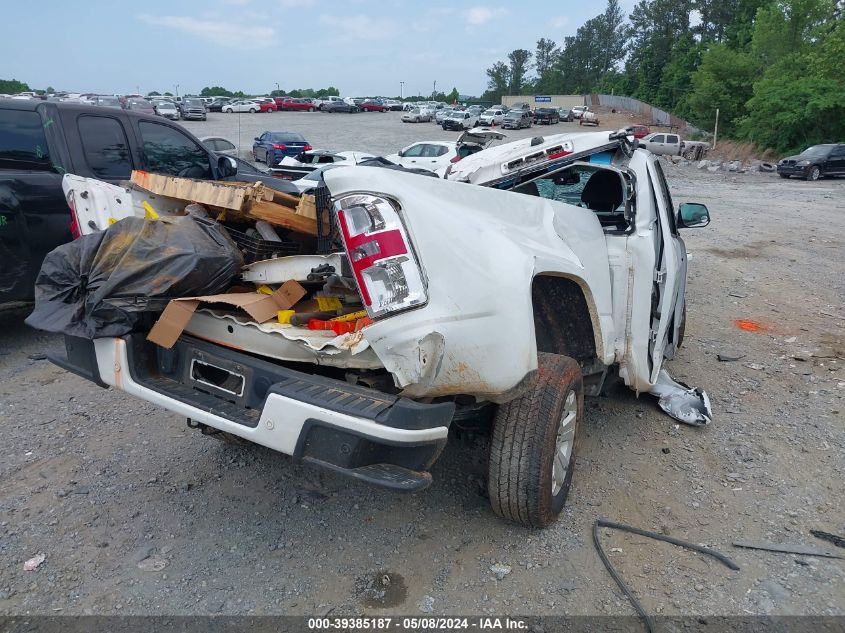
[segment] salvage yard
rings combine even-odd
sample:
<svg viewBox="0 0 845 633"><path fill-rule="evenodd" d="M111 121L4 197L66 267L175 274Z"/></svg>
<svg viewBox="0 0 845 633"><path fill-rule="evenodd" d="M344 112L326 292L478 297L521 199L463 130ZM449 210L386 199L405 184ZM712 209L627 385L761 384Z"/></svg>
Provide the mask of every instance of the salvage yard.
<svg viewBox="0 0 845 633"><path fill-rule="evenodd" d="M708 228L683 232L689 254L688 311L685 345L668 367L676 379L708 390L715 421L702 429L680 425L659 410L652 396L636 397L622 385L586 402L586 427L567 507L551 528L533 531L497 519L485 498L486 454L483 436L457 432L433 468L434 485L419 494L399 495L301 464L263 447L228 445L187 428L184 419L116 390L106 391L49 363L44 355L63 346L62 339L24 326L25 308L0 312L0 417L4 433L0 463L0 614L436 614L632 615L631 606L602 566L590 538L594 519L601 517L714 547L741 566L735 572L690 551L617 532L601 536L610 558L649 612L666 615L845 615L845 560L733 548L733 541L764 541L836 548L809 535L810 529L845 534L841 497L845 455L845 231L842 227L843 180L781 180L775 173L716 173L664 162L674 200L706 203L714 220ZM266 130L300 131L314 147L388 154L418 140L453 140L458 136L429 123L401 124L397 112L348 115L315 113L209 114L208 121L183 123L195 135L229 137L247 156L254 137ZM578 129L577 122L508 132L509 140ZM46 557L34 572L24 571L24 562L40 553Z"/></svg>

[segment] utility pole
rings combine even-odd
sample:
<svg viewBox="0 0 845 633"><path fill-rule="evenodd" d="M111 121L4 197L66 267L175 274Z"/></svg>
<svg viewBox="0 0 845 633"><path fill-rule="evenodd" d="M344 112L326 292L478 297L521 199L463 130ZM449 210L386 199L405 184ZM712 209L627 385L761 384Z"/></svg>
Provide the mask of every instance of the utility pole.
<svg viewBox="0 0 845 633"><path fill-rule="evenodd" d="M713 147L713 149L715 149L717 140L718 130L719 112L719 108L716 108L716 114L714 130Z"/></svg>
<svg viewBox="0 0 845 633"><path fill-rule="evenodd" d="M275 84L277 88L277 92L280 93L281 93L280 85L279 82L275 82Z"/></svg>
<svg viewBox="0 0 845 633"><path fill-rule="evenodd" d="M400 81L400 100L403 100L404 98L404 81Z"/></svg>
<svg viewBox="0 0 845 633"><path fill-rule="evenodd" d="M435 96L436 92L436 80L434 80L433 85L432 99Z"/></svg>
<svg viewBox="0 0 845 633"><path fill-rule="evenodd" d="M179 84L174 84L175 89L177 98L179 95Z"/></svg>

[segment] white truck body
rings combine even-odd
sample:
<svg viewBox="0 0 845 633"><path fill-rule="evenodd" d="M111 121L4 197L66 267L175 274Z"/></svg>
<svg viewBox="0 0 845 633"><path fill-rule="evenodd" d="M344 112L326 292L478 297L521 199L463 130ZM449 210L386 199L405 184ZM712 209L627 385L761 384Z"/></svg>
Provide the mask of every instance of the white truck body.
<svg viewBox="0 0 845 633"><path fill-rule="evenodd" d="M335 391L371 404L355 410L313 397L300 397L286 387L271 388L249 425L237 419L237 410L202 406L200 396L191 395L189 381L169 392L146 380L131 354L157 353L139 339L100 339L94 342L95 366L83 371L67 360L62 365L183 415L200 424L300 457L382 484L370 465L352 470L307 452L314 424L394 447L442 446L449 428L443 402L469 398L477 403L505 403L524 395L538 379L539 356L553 354L575 359L594 393L612 367L632 390L660 395L662 408L677 418L695 425L711 421L707 395L670 381L663 364L677 349L684 316L687 257L662 169L652 153L633 149L632 139L604 132L528 139L486 149L455 163L442 180L384 169L355 166L327 171L323 177L338 211L364 197L396 211L394 226L406 246L403 283L411 289L408 307L376 304L367 307L374 321L359 332L327 341L310 331L284 330L199 310L186 328L182 355L209 358L236 375L276 371L285 373L278 384L309 384L318 391ZM356 247L352 237L345 234L347 253L283 258L254 263L243 272L246 281L274 283L304 276L321 256L338 263ZM369 372L381 372L388 382L366 390L338 381L325 385L319 366L341 367L370 381ZM595 188L588 183L598 174L621 193L607 213L592 204ZM297 371L244 359L231 350L251 351L272 361L296 361ZM414 407L431 409L428 424L404 425ZM400 463L412 489L418 487L423 467ZM548 196L549 186L582 198L579 204ZM371 295L374 287L362 288L362 277L356 277L363 297ZM363 415L373 407L381 407L379 415ZM73 181L67 181L66 192L73 198ZM107 206L114 195L96 197Z"/></svg>

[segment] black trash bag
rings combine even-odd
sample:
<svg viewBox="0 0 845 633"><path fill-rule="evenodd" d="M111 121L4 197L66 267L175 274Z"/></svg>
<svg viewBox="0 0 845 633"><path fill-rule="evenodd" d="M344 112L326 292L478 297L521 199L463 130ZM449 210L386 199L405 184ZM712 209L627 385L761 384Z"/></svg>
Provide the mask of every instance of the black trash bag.
<svg viewBox="0 0 845 633"><path fill-rule="evenodd" d="M27 324L38 329L91 339L124 335L149 320L149 315L161 312L171 298L213 294L225 291L240 272L243 265L242 255L223 227L210 220L188 216L171 216L152 221L132 217L121 220L104 231L88 235L58 247L46 256L36 281L34 310L26 320Z"/></svg>

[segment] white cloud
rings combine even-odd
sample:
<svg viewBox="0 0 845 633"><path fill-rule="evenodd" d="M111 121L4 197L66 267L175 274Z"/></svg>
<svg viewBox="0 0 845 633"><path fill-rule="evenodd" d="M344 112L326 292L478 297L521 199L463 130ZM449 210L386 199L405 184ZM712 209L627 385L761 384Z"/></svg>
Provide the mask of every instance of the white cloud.
<svg viewBox="0 0 845 633"><path fill-rule="evenodd" d="M565 15L562 15L553 17L550 21L550 25L554 28L563 28L569 24L569 17Z"/></svg>
<svg viewBox="0 0 845 633"><path fill-rule="evenodd" d="M316 4L316 0L280 0L281 5L286 8L310 8Z"/></svg>
<svg viewBox="0 0 845 633"><path fill-rule="evenodd" d="M235 24L227 21L201 20L188 17L176 16L164 16L141 14L138 19L149 24L169 28L204 39L219 45L238 49L251 48L256 49L274 45L275 30L270 27L253 25Z"/></svg>
<svg viewBox="0 0 845 633"><path fill-rule="evenodd" d="M480 26L494 19L502 17L508 14L508 10L502 7L492 8L481 6L475 6L463 12L464 17L467 23L472 26Z"/></svg>
<svg viewBox="0 0 845 633"><path fill-rule="evenodd" d="M398 25L394 20L387 18L377 18L361 14L352 16L338 16L323 14L319 19L322 24L332 27L336 30L335 36L339 35L364 40L382 40L394 38L398 33Z"/></svg>

